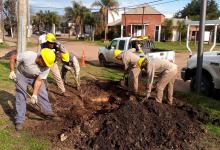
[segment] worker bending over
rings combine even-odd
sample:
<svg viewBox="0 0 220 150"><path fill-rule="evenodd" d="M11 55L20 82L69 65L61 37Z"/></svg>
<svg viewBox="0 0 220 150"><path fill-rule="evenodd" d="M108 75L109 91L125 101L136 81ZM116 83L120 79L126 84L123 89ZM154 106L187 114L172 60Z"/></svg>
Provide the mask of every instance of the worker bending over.
<svg viewBox="0 0 220 150"><path fill-rule="evenodd" d="M58 59L60 56L60 54L65 53L67 53L66 49L60 44L61 43L56 42L56 38L53 33L48 33L46 36L46 42L41 44L41 48L48 48L54 50L57 57ZM57 60L51 68L51 72L56 82L58 87L61 91L61 94L64 96L69 96L66 92L66 90L64 86L63 80L62 80L60 72L58 67Z"/></svg>
<svg viewBox="0 0 220 150"><path fill-rule="evenodd" d="M150 96L153 83L155 75L159 78L157 83L156 86L156 96L155 98L158 103L162 103L164 89L167 87L167 92L168 104L172 105L173 103L173 90L176 74L177 76L177 65L167 60L163 59L156 58L154 59L144 58L140 58L137 63L138 65L141 69L145 69L147 73L147 95L145 100L149 98Z"/></svg>
<svg viewBox="0 0 220 150"><path fill-rule="evenodd" d="M114 58L119 59L117 60L122 60L124 65L125 73L126 74L128 74L128 90L131 92L137 93L138 91L138 83L140 71L141 71L137 64L137 60L138 61L140 57L132 52L131 51L127 51L123 52L120 50L115 50L113 54Z"/></svg>
<svg viewBox="0 0 220 150"><path fill-rule="evenodd" d="M27 85L29 84L33 86L33 94L31 98L31 102L34 104L36 103L40 104L41 109L43 114L47 117L54 119L54 114L52 110L51 105L49 101L47 92L43 80L46 80L47 77L51 66L53 66L54 62L56 58L54 51L50 49L44 48L43 50L42 48L40 55L32 51L28 51L21 53L17 55L12 55L10 59L10 73L9 77L10 79L15 81L16 83L16 101L15 99L16 113L15 122L17 130L21 130L23 127L23 123L25 119L26 107L26 95L25 91L22 91L27 89ZM16 74L14 71L15 65L17 61L17 69Z"/></svg>
<svg viewBox="0 0 220 150"><path fill-rule="evenodd" d="M70 71L73 76L74 79L76 84L77 90L81 89L80 88L80 68L79 63L76 57L72 54L69 54L68 52L66 53L61 53L61 59L63 64L62 67L61 72L61 76L65 84L66 82L66 76L65 78L67 71Z"/></svg>

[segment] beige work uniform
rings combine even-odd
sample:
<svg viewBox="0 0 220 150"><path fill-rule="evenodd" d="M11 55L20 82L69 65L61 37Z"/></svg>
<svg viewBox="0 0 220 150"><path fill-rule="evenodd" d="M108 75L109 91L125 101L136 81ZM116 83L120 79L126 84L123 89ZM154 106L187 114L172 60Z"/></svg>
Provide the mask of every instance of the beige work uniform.
<svg viewBox="0 0 220 150"><path fill-rule="evenodd" d="M65 93L65 89L63 81L61 77L61 76L58 66L57 62L54 63L54 64L50 69L54 79L55 79L56 82L58 87L61 91L63 93Z"/></svg>
<svg viewBox="0 0 220 150"><path fill-rule="evenodd" d="M151 91L153 82L155 75L158 76L158 81L156 85L156 96L155 98L157 102L162 103L163 93L164 90L167 86L167 93L168 103L171 104L173 103L173 90L176 74L177 76L177 65L173 63L168 61L169 60L155 58L155 59L148 60L148 62L146 66L144 66L144 68L147 72L148 77L147 82L147 94L149 98Z"/></svg>
<svg viewBox="0 0 220 150"><path fill-rule="evenodd" d="M134 53L130 51L127 51L122 54L122 60L125 66L125 71L129 72L128 73L128 89L129 91L138 92L138 83L140 72L141 71L139 67L137 65L137 61L138 61L140 57L135 54Z"/></svg>

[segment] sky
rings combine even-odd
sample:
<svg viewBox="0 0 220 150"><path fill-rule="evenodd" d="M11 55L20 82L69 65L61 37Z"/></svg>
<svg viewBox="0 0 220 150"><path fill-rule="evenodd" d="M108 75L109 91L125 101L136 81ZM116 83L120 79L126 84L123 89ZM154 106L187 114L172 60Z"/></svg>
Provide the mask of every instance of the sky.
<svg viewBox="0 0 220 150"><path fill-rule="evenodd" d="M167 17L169 18L171 17L177 12L185 7L191 0L118 0L119 4L119 7L128 7L136 5L145 3L149 3L152 7L156 8L156 9ZM67 7L72 6L72 1L75 1L80 2L85 6L89 8L91 8L91 4L96 0L28 0L30 1L31 11L33 13L35 13L39 11L40 10L47 10L56 11L59 13L57 14L63 15L64 13L64 8ZM220 7L220 0L216 0L216 1Z"/></svg>

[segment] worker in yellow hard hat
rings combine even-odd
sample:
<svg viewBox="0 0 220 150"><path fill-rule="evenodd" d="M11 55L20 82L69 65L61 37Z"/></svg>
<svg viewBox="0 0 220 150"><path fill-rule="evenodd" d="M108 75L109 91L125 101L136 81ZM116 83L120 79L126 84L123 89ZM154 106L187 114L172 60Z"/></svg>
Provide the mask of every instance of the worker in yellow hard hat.
<svg viewBox="0 0 220 150"><path fill-rule="evenodd" d="M80 88L80 68L78 60L72 53L67 52L65 53L61 53L61 58L63 65L62 64L61 75L62 80L63 78L64 83L68 84L67 83L66 78L66 74L69 70L72 75L73 75L73 79L75 80L77 90L81 89Z"/></svg>
<svg viewBox="0 0 220 150"><path fill-rule="evenodd" d="M41 43L41 48L48 48L54 50L56 55L57 55L57 58L62 57L61 54L65 54L67 52L65 48L58 42L57 41L55 35L51 33L47 33L45 37L46 42L42 44ZM51 72L57 84L57 85L61 92L61 95L65 96L69 96L69 94L67 93L62 79L61 76L58 66L57 62L55 62L53 66L51 68ZM68 53L67 54L68 56Z"/></svg>
<svg viewBox="0 0 220 150"><path fill-rule="evenodd" d="M168 104L172 105L173 103L173 89L175 80L177 73L177 65L167 60L163 59L156 58L154 59L150 59L146 57L147 58L140 58L137 62L138 67L145 70L147 74L147 95L145 99L145 101L150 97L151 93L152 86L154 81L154 77L156 76L158 77L158 81L156 85L156 94L155 98L156 102L161 103L162 103L164 89L167 87L167 92Z"/></svg>
<svg viewBox="0 0 220 150"><path fill-rule="evenodd" d="M140 57L134 53L128 50L124 52L123 52L119 50L115 50L113 54L114 57L119 60L123 61L125 71L124 73L125 77L127 73L128 75L128 90L129 95L131 95L138 92L138 81L139 75L141 70L140 69L137 65L137 61L138 61Z"/></svg>
<svg viewBox="0 0 220 150"><path fill-rule="evenodd" d="M37 106L41 106L42 113L44 114L46 118L54 119L55 116L52 110L51 105L49 101L48 96L45 85L43 81L44 80L46 80L49 73L50 67L53 66L56 56L53 50L47 48L43 48L45 49L42 49L40 54L38 54L32 51L26 51L17 55L15 54L11 56L10 61L10 72L9 77L10 79L15 81L16 83L16 97L15 102L16 116L15 118L16 130L20 130L23 128L23 124L25 119L26 107L26 91L28 84L33 86L33 92L31 98L31 102L34 104L40 104ZM16 74L15 71L15 67L17 61Z"/></svg>

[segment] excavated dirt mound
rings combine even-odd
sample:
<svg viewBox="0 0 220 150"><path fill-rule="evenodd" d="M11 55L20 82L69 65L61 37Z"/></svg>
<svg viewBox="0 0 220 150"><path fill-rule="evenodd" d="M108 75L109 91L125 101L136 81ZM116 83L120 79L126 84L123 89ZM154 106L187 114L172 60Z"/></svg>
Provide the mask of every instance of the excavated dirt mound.
<svg viewBox="0 0 220 150"><path fill-rule="evenodd" d="M176 99L173 107L166 104L157 104L154 100L150 100L144 103L139 102L140 97L133 101L129 101L126 95L126 91L118 87L116 82L87 81L89 82L83 82L81 92L78 91L73 87L69 85L67 89L71 97L65 98L59 95L59 92L54 84L49 84L49 94L54 110L62 119L60 122L31 120L27 127L35 136L45 136L53 142L54 149L62 149L66 148L73 149L98 149L102 150L119 149L191 149L196 149L201 148L197 142L205 133L201 127L201 122L205 122L209 121L209 116L205 113L199 111L181 101ZM67 139L61 142L60 137L61 135L67 138Z"/></svg>

